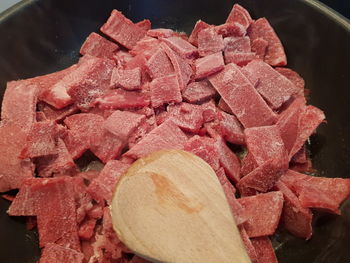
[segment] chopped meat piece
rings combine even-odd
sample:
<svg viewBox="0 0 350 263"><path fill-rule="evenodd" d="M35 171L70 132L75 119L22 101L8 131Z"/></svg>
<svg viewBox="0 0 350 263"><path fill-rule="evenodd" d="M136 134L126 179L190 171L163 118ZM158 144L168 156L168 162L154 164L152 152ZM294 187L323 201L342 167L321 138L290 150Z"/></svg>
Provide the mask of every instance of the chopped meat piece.
<svg viewBox="0 0 350 263"><path fill-rule="evenodd" d="M57 154L37 158L35 162L37 171L39 176L42 177L60 176L67 175L75 175L78 170L65 144L62 139L58 139L57 146Z"/></svg>
<svg viewBox="0 0 350 263"><path fill-rule="evenodd" d="M130 136L137 128L140 124L141 122L145 120L145 115L143 115L131 112L126 111L122 111L116 110L118 111L113 112L106 120L104 124L104 128L115 135L116 136L121 140L123 141L127 141L127 140Z"/></svg>
<svg viewBox="0 0 350 263"><path fill-rule="evenodd" d="M195 25L190 36L189 37L188 41L193 45L196 46L198 46L198 33L202 30L210 27L210 25L201 20L198 20Z"/></svg>
<svg viewBox="0 0 350 263"><path fill-rule="evenodd" d="M133 58L132 54L127 52L123 50L118 50L114 56L113 54L113 59L116 64L120 67L124 67L126 63L132 59Z"/></svg>
<svg viewBox="0 0 350 263"><path fill-rule="evenodd" d="M228 37L224 38L225 49L223 50L226 52L240 52L247 53L251 52L251 48L250 41L249 37L245 36L246 37Z"/></svg>
<svg viewBox="0 0 350 263"><path fill-rule="evenodd" d="M244 66L246 65L253 60L257 58L256 57L255 53L251 52L246 52L248 53L242 52L226 52L225 50L224 54L225 62L226 64L233 63L237 64L239 66Z"/></svg>
<svg viewBox="0 0 350 263"><path fill-rule="evenodd" d="M123 66L126 71L130 70L134 70L130 72L133 77L126 75L123 75L126 77L125 82L129 77L130 81L129 79L125 84L127 88L127 82L128 84L131 80L131 83L136 82L138 82L139 76L138 70L140 70L140 84L136 83L139 85L134 84L132 85L136 85L132 88L129 88L129 90L138 89L142 89L141 84L145 84L150 81L151 81L151 79L147 71L147 67L146 65L147 61L146 57L142 54L139 54L131 59Z"/></svg>
<svg viewBox="0 0 350 263"><path fill-rule="evenodd" d="M145 28L137 26L133 22L128 19L120 12L116 10L113 10L107 22L102 26L100 30L105 34L110 37L117 42L127 48L130 49L140 40L145 36L147 30Z"/></svg>
<svg viewBox="0 0 350 263"><path fill-rule="evenodd" d="M306 106L306 107L303 112L300 113L298 126L296 139L294 144L291 150L290 151L290 158L297 152L298 152L305 142L325 118L325 116L323 112L319 109L313 106Z"/></svg>
<svg viewBox="0 0 350 263"><path fill-rule="evenodd" d="M305 86L305 82L303 78L296 72L288 68L277 67L275 70L288 79L300 90L301 94L303 94Z"/></svg>
<svg viewBox="0 0 350 263"><path fill-rule="evenodd" d="M50 105L45 103L46 102L39 102L37 105L40 112L42 112L47 120L50 120L58 122L62 121L64 118L68 116L78 112L78 109L75 105L71 105L61 109L57 109Z"/></svg>
<svg viewBox="0 0 350 263"><path fill-rule="evenodd" d="M184 58L191 58L195 57L198 51L197 52L197 48L185 40L180 37L176 36L172 36L167 38L162 38L163 43L164 42L179 55Z"/></svg>
<svg viewBox="0 0 350 263"><path fill-rule="evenodd" d="M245 246L247 252L252 262L253 263L257 263L257 255L254 247L252 244L251 240L248 235L243 225L239 227L240 234L243 242Z"/></svg>
<svg viewBox="0 0 350 263"><path fill-rule="evenodd" d="M271 189L282 175L286 172L288 168L288 164L287 157L283 157L279 156L278 158L268 160L256 168L251 172L240 180L236 186L240 189L245 189L249 188L254 189L261 192L266 192Z"/></svg>
<svg viewBox="0 0 350 263"><path fill-rule="evenodd" d="M183 90L186 86L190 79L193 73L192 69L188 62L188 61L181 57L170 48L165 43L161 43L161 46L166 53L170 60L175 70L175 73L178 79L179 85L181 90Z"/></svg>
<svg viewBox="0 0 350 263"><path fill-rule="evenodd" d="M179 127L170 120L167 120L149 133L145 136L124 155L137 159L150 153L163 149L183 149L184 144L187 140L187 136L183 133Z"/></svg>
<svg viewBox="0 0 350 263"><path fill-rule="evenodd" d="M280 134L284 142L285 148L287 149L288 153L290 152L296 140L298 130L300 115L305 109L305 99L300 97L300 98L295 99L288 107L288 108L279 115L279 118L276 124L280 131Z"/></svg>
<svg viewBox="0 0 350 263"><path fill-rule="evenodd" d="M112 58L115 52L119 51L119 46L116 44L106 39L98 34L93 32L87 38L81 47L80 52L83 55L88 54L92 56L104 58Z"/></svg>
<svg viewBox="0 0 350 263"><path fill-rule="evenodd" d="M162 28L159 28L155 29L151 29L147 31L147 35L152 37L159 38L168 38L173 36L174 35L174 31L170 29Z"/></svg>
<svg viewBox="0 0 350 263"><path fill-rule="evenodd" d="M57 154L56 142L57 142L58 131L55 123L51 121L43 121L39 122L33 124L32 128L28 135L26 145L25 143L24 147L21 152L20 157L24 159L27 158L32 158L50 155Z"/></svg>
<svg viewBox="0 0 350 263"><path fill-rule="evenodd" d="M8 124L9 125L0 126L0 147L1 151L0 158L0 192L5 192L10 190L19 188L22 182L25 178L29 178L33 176L34 172L34 166L30 159L20 159L19 156L22 149L26 142L27 133L22 130L22 128L17 126Z"/></svg>
<svg viewBox="0 0 350 263"><path fill-rule="evenodd" d="M232 114L233 114L232 111L225 101L221 98L220 99L218 104L218 108L219 108L227 113Z"/></svg>
<svg viewBox="0 0 350 263"><path fill-rule="evenodd" d="M217 33L213 27L209 27L200 31L198 34L198 51L200 56L205 56L222 51L224 48L224 44L223 37Z"/></svg>
<svg viewBox="0 0 350 263"><path fill-rule="evenodd" d="M117 89L111 91L104 96L95 100L95 104L97 104L100 108L105 110L108 109L125 109L140 108L148 106L150 104L150 100L149 95L143 92L133 91L126 91L121 89Z"/></svg>
<svg viewBox="0 0 350 263"><path fill-rule="evenodd" d="M266 236L274 234L279 222L283 206L283 194L278 191L263 194L259 194L255 196L241 198L237 199L249 216L247 222L244 223L244 227L249 237L259 237Z"/></svg>
<svg viewBox="0 0 350 263"><path fill-rule="evenodd" d="M69 130L68 130L66 135L63 139L64 142L69 153L73 159L74 161L83 155L85 151L89 149L89 141L84 140L84 138L79 131Z"/></svg>
<svg viewBox="0 0 350 263"><path fill-rule="evenodd" d="M298 237L306 239L310 238L312 234L312 212L307 208L302 207L298 198L281 180L276 183L276 189L282 192L284 197L284 205L282 215L282 219L284 226L289 232Z"/></svg>
<svg viewBox="0 0 350 263"><path fill-rule="evenodd" d="M137 22L135 25L142 29L143 29L147 31L151 29L151 21L148 19L144 19L144 20Z"/></svg>
<svg viewBox="0 0 350 263"><path fill-rule="evenodd" d="M100 203L101 201L106 200L108 204L110 204L115 187L121 175L128 169L129 165L117 160L112 160L108 162L100 173L98 177L94 179L88 187L87 191L96 201Z"/></svg>
<svg viewBox="0 0 350 263"><path fill-rule="evenodd" d="M224 62L222 54L222 52L218 52L198 59L194 61L195 71L195 77L196 79L200 79L205 78L216 73L220 71L224 68Z"/></svg>
<svg viewBox="0 0 350 263"><path fill-rule="evenodd" d="M153 54L147 62L146 65L148 72L150 75L152 79L167 76L175 73L174 68L169 58L163 49L159 48L158 51Z"/></svg>
<svg viewBox="0 0 350 263"><path fill-rule="evenodd" d="M291 96L298 93L299 89L290 81L287 78L280 74L270 66L264 62L260 60L254 60L244 67L242 71L251 82L252 83L256 83L258 80L257 90L266 100L270 104L273 109L277 109L284 103L289 100Z"/></svg>
<svg viewBox="0 0 350 263"><path fill-rule="evenodd" d="M273 124L276 120L276 116L260 96L246 77L242 73L238 66L237 66L232 63L226 65L224 70L215 75L210 77L209 80L225 101L229 106L234 114L243 125L245 128L251 127L269 125Z"/></svg>
<svg viewBox="0 0 350 263"><path fill-rule="evenodd" d="M223 167L228 178L235 183L239 181L240 177L240 161L233 151L231 151L224 141L219 139L216 142L217 149L219 153L219 160L221 167Z"/></svg>
<svg viewBox="0 0 350 263"><path fill-rule="evenodd" d="M157 127L156 118L154 114L153 114L143 121L137 128L130 136L128 140L128 144L129 148L131 148L136 144L145 136L155 128Z"/></svg>
<svg viewBox="0 0 350 263"><path fill-rule="evenodd" d="M211 138L207 137L201 137L197 135L195 135L187 141L184 147L184 150L187 151L191 152L201 158L209 164L215 171L219 169L219 153L217 148L215 144L215 140Z"/></svg>
<svg viewBox="0 0 350 263"><path fill-rule="evenodd" d="M68 93L75 102L75 103L80 109L85 110L91 107L91 103L97 98L102 96L109 88L112 71L116 64L111 60L92 57L88 57L85 59L81 60L80 64L77 69L72 72L62 79L62 80L55 84L56 85L65 87Z"/></svg>
<svg viewBox="0 0 350 263"><path fill-rule="evenodd" d="M188 132L198 133L203 124L204 120L203 119L203 111L202 106L185 103L180 103L182 104L173 105L169 105L167 111L168 111L167 118L171 118L174 123L179 127Z"/></svg>
<svg viewBox="0 0 350 263"><path fill-rule="evenodd" d="M37 85L32 84L27 80L21 80L15 81L8 82L4 95L2 103L1 112L1 121L2 125L14 125L19 126L26 131L30 130L33 124L36 120L36 105L38 93L38 89Z"/></svg>
<svg viewBox="0 0 350 263"><path fill-rule="evenodd" d="M248 35L253 43L255 39L261 38L267 41L268 45L264 59L264 61L272 66L285 66L287 63L286 53L285 55L284 49L280 40L266 18L259 18L259 19L251 23L251 25L248 29Z"/></svg>
<svg viewBox="0 0 350 263"><path fill-rule="evenodd" d="M232 23L226 23L215 27L216 32L224 37L232 37L230 36L237 37L243 37L246 33L246 29L240 24L236 22Z"/></svg>
<svg viewBox="0 0 350 263"><path fill-rule="evenodd" d="M160 40L150 37L146 37L141 40L127 53L125 54L134 55L132 56L142 55L148 60L149 60L151 56L159 50L159 48Z"/></svg>
<svg viewBox="0 0 350 263"><path fill-rule="evenodd" d="M234 4L234 5L226 21L226 23L232 23L236 22L240 24L246 29L248 28L253 21L248 11L244 8L238 4Z"/></svg>
<svg viewBox="0 0 350 263"><path fill-rule="evenodd" d="M278 263L271 241L268 237L260 237L256 238L252 238L251 241L252 245L254 246L257 257L259 263Z"/></svg>
<svg viewBox="0 0 350 263"><path fill-rule="evenodd" d="M244 145L245 143L245 137L243 132L243 128L241 124L234 115L229 114L221 111L218 111L217 115L219 120L218 131L222 136L224 139L234 144Z"/></svg>
<svg viewBox="0 0 350 263"><path fill-rule="evenodd" d="M258 59L264 60L267 50L269 43L269 42L262 38L255 38L251 43L251 51L255 53Z"/></svg>
<svg viewBox="0 0 350 263"><path fill-rule="evenodd" d="M216 95L216 91L212 86L209 81L205 80L201 80L203 81L198 81L188 84L186 88L182 91L182 96L184 100L190 103L199 103L208 100L212 98Z"/></svg>
<svg viewBox="0 0 350 263"><path fill-rule="evenodd" d="M46 247L42 250L41 259L40 257L39 263L60 263L64 262L75 263L83 263L84 255L84 254L80 252L73 249L68 248L64 246L55 244L54 243L50 243L46 245Z"/></svg>
<svg viewBox="0 0 350 263"><path fill-rule="evenodd" d="M258 165L262 165L267 161L274 158L283 159L287 154L285 147L278 128L275 124L272 126L268 126L249 128L245 129L244 131L246 143L249 151L252 155Z"/></svg>
<svg viewBox="0 0 350 263"><path fill-rule="evenodd" d="M79 232L78 230L79 238L85 240L89 240L94 235L94 231L96 224L96 219L89 219L85 221L79 226Z"/></svg>
<svg viewBox="0 0 350 263"><path fill-rule="evenodd" d="M128 69L122 69L114 68L112 72L111 79L111 87L120 87L126 90L137 90L141 88L141 69L137 67L137 68L126 70Z"/></svg>
<svg viewBox="0 0 350 263"><path fill-rule="evenodd" d="M177 103L182 101L182 98L178 81L177 77L175 75L172 75L168 76L155 79L150 83L150 88L152 107L156 108L157 107L161 106L167 103Z"/></svg>
<svg viewBox="0 0 350 263"><path fill-rule="evenodd" d="M308 160L308 155L305 144L304 143L304 147L303 145L300 150L291 158L291 162L294 163L301 164L305 164Z"/></svg>

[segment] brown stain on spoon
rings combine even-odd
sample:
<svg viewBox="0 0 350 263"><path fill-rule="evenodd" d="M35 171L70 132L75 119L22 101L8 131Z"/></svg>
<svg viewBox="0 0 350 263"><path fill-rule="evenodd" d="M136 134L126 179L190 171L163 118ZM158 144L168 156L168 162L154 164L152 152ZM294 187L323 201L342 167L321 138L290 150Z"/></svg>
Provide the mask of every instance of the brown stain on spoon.
<svg viewBox="0 0 350 263"><path fill-rule="evenodd" d="M150 176L155 186L155 193L158 199L161 204L166 204L170 206L176 206L182 210L190 214L197 213L203 209L203 204L197 203L193 200L191 200L187 197L168 179L164 176L154 173L150 173Z"/></svg>

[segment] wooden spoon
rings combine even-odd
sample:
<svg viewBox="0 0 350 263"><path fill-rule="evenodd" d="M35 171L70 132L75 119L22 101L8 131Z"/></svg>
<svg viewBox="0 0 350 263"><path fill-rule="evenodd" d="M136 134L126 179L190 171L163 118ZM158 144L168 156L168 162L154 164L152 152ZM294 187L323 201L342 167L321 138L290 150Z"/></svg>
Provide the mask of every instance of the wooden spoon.
<svg viewBox="0 0 350 263"><path fill-rule="evenodd" d="M121 241L138 255L154 262L185 263L242 263L251 262L246 252L226 198L220 183L213 169L202 159L188 152L177 150L162 150L136 161L120 179L117 185L112 202L111 207L113 226Z"/></svg>

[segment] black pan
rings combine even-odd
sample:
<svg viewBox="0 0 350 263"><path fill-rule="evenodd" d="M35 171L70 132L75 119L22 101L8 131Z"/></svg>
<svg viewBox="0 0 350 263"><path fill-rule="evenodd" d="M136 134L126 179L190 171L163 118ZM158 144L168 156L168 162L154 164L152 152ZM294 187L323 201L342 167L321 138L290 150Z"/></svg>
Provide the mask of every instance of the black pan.
<svg viewBox="0 0 350 263"><path fill-rule="evenodd" d="M66 67L77 61L79 48L90 31L96 31L107 18L113 8L118 9L135 22L146 18L151 19L154 27L168 27L189 33L196 20L201 19L209 23L219 24L224 22L234 2L238 2L247 8L255 18L264 16L268 18L280 37L286 49L289 66L305 77L307 89L311 89L311 103L326 111L328 124L322 126L311 140L311 151L315 167L321 176L350 178L350 108L349 104L350 94L350 25L347 20L318 2L302 0L245 0L239 1L219 0L83 0L27 0L0 15L0 96L4 92L6 82L13 79L26 78L49 73ZM314 234L311 240L307 242L284 233L279 233L273 240L280 263L312 262L316 263L350 263L350 200L343 205L341 216L317 215L314 221ZM9 203L0 199L0 261L8 263L36 262L39 255L37 236L35 232L25 230L25 225L21 220L8 217L5 213Z"/></svg>

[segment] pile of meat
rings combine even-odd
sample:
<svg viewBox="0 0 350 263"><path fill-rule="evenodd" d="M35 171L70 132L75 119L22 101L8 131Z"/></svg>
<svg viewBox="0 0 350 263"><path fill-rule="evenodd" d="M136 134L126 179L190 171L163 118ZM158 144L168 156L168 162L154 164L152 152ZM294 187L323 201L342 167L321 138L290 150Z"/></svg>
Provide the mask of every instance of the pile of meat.
<svg viewBox="0 0 350 263"><path fill-rule="evenodd" d="M34 78L9 82L2 103L0 134L0 190L12 203L8 211L9 216L26 216L29 228L37 227L42 250L41 263L69 262L73 263L88 262L148 262L136 256L120 242L112 227L109 209L113 190L119 178L136 159L161 149L183 149L199 156L209 163L216 172L225 192L251 260L260 263L272 263L277 261L270 239L279 225L300 238L309 239L312 234L313 208L340 215L339 205L350 195L350 179L314 177L306 174L313 170L305 144L326 117L320 109L306 104L304 82L297 73L286 67L287 61L283 46L269 22L264 18L253 20L246 9L235 4L225 23L217 26L198 20L190 36L164 28L152 29L150 20L133 23L117 10L113 10L108 20L100 29L103 34L91 33L80 49L82 56L78 63L61 71ZM96 156L104 166L100 171L91 166L82 171L76 163L87 154ZM15 197L4 192L20 189ZM239 157L233 149L240 149Z"/></svg>

